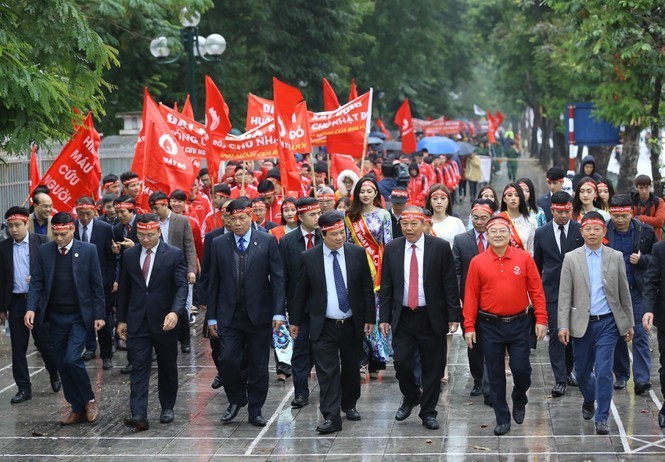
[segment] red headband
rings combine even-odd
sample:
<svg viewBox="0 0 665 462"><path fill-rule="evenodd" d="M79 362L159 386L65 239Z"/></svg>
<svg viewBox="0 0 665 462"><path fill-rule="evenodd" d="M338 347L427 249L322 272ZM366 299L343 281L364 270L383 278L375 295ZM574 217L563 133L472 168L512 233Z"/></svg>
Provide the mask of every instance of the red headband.
<svg viewBox="0 0 665 462"><path fill-rule="evenodd" d="M169 200L167 199L159 199L151 202L151 206L158 205L164 205L168 206L169 204Z"/></svg>
<svg viewBox="0 0 665 462"><path fill-rule="evenodd" d="M412 211L408 211L403 213L400 215L400 221L405 220L411 220L415 219L416 220L423 221L423 222L427 220L427 217L421 212Z"/></svg>
<svg viewBox="0 0 665 462"><path fill-rule="evenodd" d="M257 201L252 204L252 209L259 208L266 208L266 204L262 201Z"/></svg>
<svg viewBox="0 0 665 462"><path fill-rule="evenodd" d="M599 182L598 184L597 182L597 188L600 188L601 186L608 187L608 185L607 184L603 182Z"/></svg>
<svg viewBox="0 0 665 462"><path fill-rule="evenodd" d="M138 178L132 178L123 182L123 185L127 186L129 185L137 182L140 183L140 179Z"/></svg>
<svg viewBox="0 0 665 462"><path fill-rule="evenodd" d="M282 209L283 212L289 211L293 211L297 212L297 210L296 206L291 203L286 203L289 205L284 205Z"/></svg>
<svg viewBox="0 0 665 462"><path fill-rule="evenodd" d="M513 186L509 186L504 192L503 194L504 198L508 193L513 192L513 193L517 193L517 191Z"/></svg>
<svg viewBox="0 0 665 462"><path fill-rule="evenodd" d="M14 215L10 215L6 220L8 221L13 220L17 220L22 221L25 223L29 222L28 221L28 216L19 214L12 214Z"/></svg>
<svg viewBox="0 0 665 462"><path fill-rule="evenodd" d="M60 231L72 229L74 228L74 223L72 222L68 222L70 223L55 224L51 224L51 229L54 231Z"/></svg>
<svg viewBox="0 0 665 462"><path fill-rule="evenodd" d="M137 230L144 231L149 231L153 230L160 229L160 225L158 221L151 221L146 223L140 222L137 223Z"/></svg>
<svg viewBox="0 0 665 462"><path fill-rule="evenodd" d="M606 225L605 221L601 219L593 218L589 218L591 219L584 220L582 221L581 226L583 228L587 226L598 225L605 227Z"/></svg>
<svg viewBox="0 0 665 462"><path fill-rule="evenodd" d="M312 205L307 205L298 207L297 210L298 213L306 213L310 211L320 211L320 207L319 204L310 204Z"/></svg>
<svg viewBox="0 0 665 462"><path fill-rule="evenodd" d="M393 190L391 194L391 197L397 197L404 198L408 198L408 192L403 190Z"/></svg>
<svg viewBox="0 0 665 462"><path fill-rule="evenodd" d="M472 208L471 212L483 212L487 213L491 216L494 212L490 206L486 204L477 204Z"/></svg>
<svg viewBox="0 0 665 462"><path fill-rule="evenodd" d="M488 230L496 226L503 226L509 228L510 228L510 223L506 220L503 218L494 218L488 222L486 229Z"/></svg>
<svg viewBox="0 0 665 462"><path fill-rule="evenodd" d="M120 185L120 181L118 180L114 180L116 181L109 181L102 184L102 188L107 188L105 187L111 186Z"/></svg>
<svg viewBox="0 0 665 462"><path fill-rule="evenodd" d="M319 194L318 197L319 202L326 201L333 201L335 197L334 194Z"/></svg>
<svg viewBox="0 0 665 462"><path fill-rule="evenodd" d="M445 191L440 189L440 190L433 191L430 195L430 197L444 196L449 199L449 195Z"/></svg>
<svg viewBox="0 0 665 462"><path fill-rule="evenodd" d="M595 191L597 192L597 185L596 183L591 181L588 181L582 184L582 186L584 186L588 185L592 186Z"/></svg>
<svg viewBox="0 0 665 462"><path fill-rule="evenodd" d="M96 206L93 204L77 204L75 207L77 211L80 210L96 210Z"/></svg>
<svg viewBox="0 0 665 462"><path fill-rule="evenodd" d="M135 208L135 204L128 202L119 202L114 204L114 209L119 209L124 208L130 210L134 210Z"/></svg>
<svg viewBox="0 0 665 462"><path fill-rule="evenodd" d="M247 213L245 214L251 215L252 211L252 209L251 207L247 207L242 209L237 209L230 213L232 215L237 215L243 213Z"/></svg>
<svg viewBox="0 0 665 462"><path fill-rule="evenodd" d="M361 188L367 186L371 186L375 191L377 190L376 187L373 182L369 180L365 180L361 185Z"/></svg>
<svg viewBox="0 0 665 462"><path fill-rule="evenodd" d="M614 206L609 208L610 213L632 213L632 207L630 206Z"/></svg>
<svg viewBox="0 0 665 462"><path fill-rule="evenodd" d="M563 211L570 210L572 209L572 205L571 203L561 204L553 204L555 203L551 204L551 209L554 210L558 210Z"/></svg>
<svg viewBox="0 0 665 462"><path fill-rule="evenodd" d="M330 225L321 227L321 230L326 232L341 229L345 228L344 227L344 222L345 221L341 220Z"/></svg>

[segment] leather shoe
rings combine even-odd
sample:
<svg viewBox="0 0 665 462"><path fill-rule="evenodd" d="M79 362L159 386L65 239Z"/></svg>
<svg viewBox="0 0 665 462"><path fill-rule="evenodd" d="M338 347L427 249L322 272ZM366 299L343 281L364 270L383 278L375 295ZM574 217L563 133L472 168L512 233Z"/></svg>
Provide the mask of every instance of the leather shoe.
<svg viewBox="0 0 665 462"><path fill-rule="evenodd" d="M214 389L218 389L222 387L223 386L223 382L219 374L217 374L211 385L212 388Z"/></svg>
<svg viewBox="0 0 665 462"><path fill-rule="evenodd" d="M658 415L658 423L661 428L665 428L665 405L660 411Z"/></svg>
<svg viewBox="0 0 665 462"><path fill-rule="evenodd" d="M113 364L112 358L103 358L102 361L102 369L105 370L109 370L113 369L114 365Z"/></svg>
<svg viewBox="0 0 665 462"><path fill-rule="evenodd" d="M576 376L574 372L572 372L568 375L567 380L567 384L570 386L574 387L578 387L578 382Z"/></svg>
<svg viewBox="0 0 665 462"><path fill-rule="evenodd" d="M525 405L521 403L515 402L513 404L513 417L514 421L518 424L522 424L524 420L525 416Z"/></svg>
<svg viewBox="0 0 665 462"><path fill-rule="evenodd" d="M431 430L435 430L440 428L439 423L435 417L431 416L426 416L422 418L422 423L427 429Z"/></svg>
<svg viewBox="0 0 665 462"><path fill-rule="evenodd" d="M358 411L354 408L344 410L343 408L342 410L346 415L347 420L354 421L359 421L361 420L361 416Z"/></svg>
<svg viewBox="0 0 665 462"><path fill-rule="evenodd" d="M260 427L265 427L267 424L267 420L260 414L259 414L255 416L250 416L249 415L248 420L253 426Z"/></svg>
<svg viewBox="0 0 665 462"><path fill-rule="evenodd" d="M133 370L133 366L130 362L130 364L128 364L124 367L121 369L121 373L124 374L130 374Z"/></svg>
<svg viewBox="0 0 665 462"><path fill-rule="evenodd" d="M220 421L226 423L232 421L238 414L240 409L246 405L247 405L248 401L246 399L242 402L237 404L230 404L225 412L221 417Z"/></svg>
<svg viewBox="0 0 665 462"><path fill-rule="evenodd" d="M72 411L66 418L60 421L60 425L65 426L77 424L86 421L86 415L82 413L77 413Z"/></svg>
<svg viewBox="0 0 665 462"><path fill-rule="evenodd" d="M86 418L89 423L95 423L98 418L100 413L99 408L97 402L93 400L87 403L85 407L85 414Z"/></svg>
<svg viewBox="0 0 665 462"><path fill-rule="evenodd" d="M475 385L475 383L470 393L470 396L474 397L482 395L482 386L480 385Z"/></svg>
<svg viewBox="0 0 665 462"><path fill-rule="evenodd" d="M160 414L160 423L169 423L173 422L174 418L174 413L173 409L163 409Z"/></svg>
<svg viewBox="0 0 665 462"><path fill-rule="evenodd" d="M607 423L607 422L602 421L600 422L596 422L595 425L596 434L599 435L608 435L609 433L609 427Z"/></svg>
<svg viewBox="0 0 665 462"><path fill-rule="evenodd" d="M595 414L595 409L594 402L584 402L582 408L582 415L585 420L589 420L592 419Z"/></svg>
<svg viewBox="0 0 665 462"><path fill-rule="evenodd" d="M132 415L131 417L125 418L124 422L127 427L135 428L139 431L145 431L149 429L149 423L146 417L137 415Z"/></svg>
<svg viewBox="0 0 665 462"><path fill-rule="evenodd" d="M19 390L15 396L11 398L11 403L14 404L22 403L22 402L30 400L32 396L30 391L20 390Z"/></svg>
<svg viewBox="0 0 665 462"><path fill-rule="evenodd" d="M651 389L651 384L648 382L637 382L639 383L635 383L634 390L635 395L641 395Z"/></svg>
<svg viewBox="0 0 665 462"><path fill-rule="evenodd" d="M61 390L62 384L60 376L57 373L53 376L51 376L50 381L51 387L53 392L57 393Z"/></svg>
<svg viewBox="0 0 665 462"><path fill-rule="evenodd" d="M83 353L82 358L85 361L89 361L95 358L95 352L93 351L87 351Z"/></svg>
<svg viewBox="0 0 665 462"><path fill-rule="evenodd" d="M509 423L505 423L507 424L497 424L494 429L494 433L496 436L500 436L505 434L509 432L511 428L511 424Z"/></svg>
<svg viewBox="0 0 665 462"><path fill-rule="evenodd" d="M557 397L561 397L565 395L566 389L566 383L564 382L559 382L555 384L555 385L552 389L551 393L552 397L556 398Z"/></svg>
<svg viewBox="0 0 665 462"><path fill-rule="evenodd" d="M191 343L182 343L181 346L181 352L184 353L191 353Z"/></svg>
<svg viewBox="0 0 665 462"><path fill-rule="evenodd" d="M490 396L484 396L484 404L490 407L493 407L492 401Z"/></svg>
<svg viewBox="0 0 665 462"><path fill-rule="evenodd" d="M341 422L337 422L332 420L326 420L316 428L316 432L323 434L333 433L342 430Z"/></svg>
<svg viewBox="0 0 665 462"><path fill-rule="evenodd" d="M403 397L402 403L397 411L395 416L395 420L402 421L409 417L411 413L413 408L419 404L419 401L409 402Z"/></svg>
<svg viewBox="0 0 665 462"><path fill-rule="evenodd" d="M625 389L626 388L627 380L624 378L617 378L614 383L614 384L613 388L617 390Z"/></svg>
<svg viewBox="0 0 665 462"><path fill-rule="evenodd" d="M308 403L308 397L303 395L298 395L293 401L292 399L291 406L294 408L301 408L307 405Z"/></svg>

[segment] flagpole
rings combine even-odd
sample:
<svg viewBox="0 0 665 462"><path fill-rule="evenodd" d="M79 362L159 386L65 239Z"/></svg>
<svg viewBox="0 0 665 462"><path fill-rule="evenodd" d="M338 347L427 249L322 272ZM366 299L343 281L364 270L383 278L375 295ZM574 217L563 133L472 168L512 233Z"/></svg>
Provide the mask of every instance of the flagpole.
<svg viewBox="0 0 665 462"><path fill-rule="evenodd" d="M245 178L247 174L247 161L243 161L243 173L241 183L241 189L240 193L245 193Z"/></svg>
<svg viewBox="0 0 665 462"><path fill-rule="evenodd" d="M367 117L366 129L365 134L365 140L362 153L361 160L360 169L361 175L364 168L364 162L366 155L368 147L368 139L370 131L371 125L372 106L373 100L373 88L370 88L369 93L370 93L369 98Z"/></svg>
<svg viewBox="0 0 665 462"><path fill-rule="evenodd" d="M312 186L314 197L315 198L319 197L318 196L318 194L316 186L316 175L314 171L313 170L313 165L310 170L312 173ZM310 163L311 161L311 156L310 158Z"/></svg>

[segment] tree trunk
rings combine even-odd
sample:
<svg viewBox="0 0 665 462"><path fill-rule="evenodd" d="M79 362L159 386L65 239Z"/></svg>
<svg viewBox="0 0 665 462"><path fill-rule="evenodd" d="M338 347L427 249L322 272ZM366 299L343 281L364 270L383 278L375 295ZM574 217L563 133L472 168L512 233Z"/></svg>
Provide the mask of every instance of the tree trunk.
<svg viewBox="0 0 665 462"><path fill-rule="evenodd" d="M605 178L607 175L607 169L610 157L614 146L595 146L593 147L589 147L589 154L594 156L596 165L595 171Z"/></svg>
<svg viewBox="0 0 665 462"><path fill-rule="evenodd" d="M552 166L557 166L562 168L567 171L569 162L568 146L566 142L565 135L557 129L553 133L553 146L554 144L552 159L553 157L553 162Z"/></svg>
<svg viewBox="0 0 665 462"><path fill-rule="evenodd" d="M549 168L552 159L551 150L549 139L551 135L551 129L552 124L550 120L543 116L542 121L542 143L540 151L540 164L545 168Z"/></svg>
<svg viewBox="0 0 665 462"><path fill-rule="evenodd" d="M662 79L659 75L655 81L655 89L651 112L652 119L651 128L651 139L648 144L650 151L650 155L652 170L652 177L655 195L661 196L663 192L662 178L660 172L660 149L661 145L660 136L660 128L659 111L660 99L662 88Z"/></svg>
<svg viewBox="0 0 665 462"><path fill-rule="evenodd" d="M616 187L616 194L630 193L637 170L637 164L639 156L639 143L641 128L637 126L626 126L624 140L624 144L621 156L619 178Z"/></svg>

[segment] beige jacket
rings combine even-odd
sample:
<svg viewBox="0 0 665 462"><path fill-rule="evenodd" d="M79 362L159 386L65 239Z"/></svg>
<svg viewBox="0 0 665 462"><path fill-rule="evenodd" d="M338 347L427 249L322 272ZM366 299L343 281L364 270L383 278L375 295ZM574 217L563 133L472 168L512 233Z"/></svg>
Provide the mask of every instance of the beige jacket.
<svg viewBox="0 0 665 462"><path fill-rule="evenodd" d="M470 155L468 158L466 163L465 174L466 179L469 181L477 182L482 180L481 159L476 155Z"/></svg>

